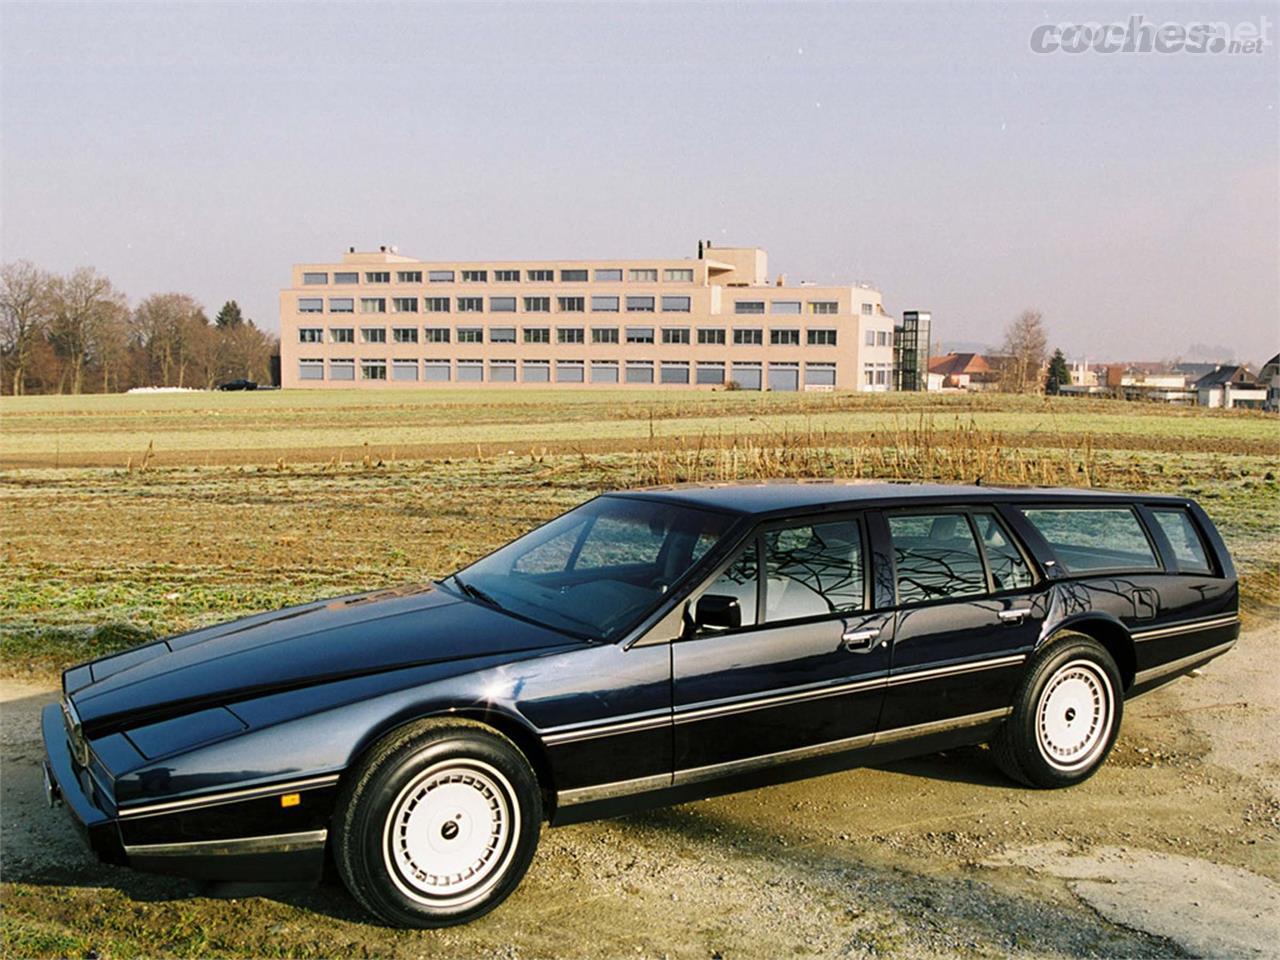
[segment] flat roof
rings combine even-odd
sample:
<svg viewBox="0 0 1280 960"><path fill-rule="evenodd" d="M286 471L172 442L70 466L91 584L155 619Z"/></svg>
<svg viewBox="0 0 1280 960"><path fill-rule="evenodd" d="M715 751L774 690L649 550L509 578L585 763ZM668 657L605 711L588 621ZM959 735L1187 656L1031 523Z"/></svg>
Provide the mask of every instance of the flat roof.
<svg viewBox="0 0 1280 960"><path fill-rule="evenodd" d="M809 508L866 505L872 503L910 503L914 501L948 501L985 502L1016 500L1045 500L1086 499L1134 501L1140 499L1187 499L1165 494L1138 494L1090 489L961 485L835 479L831 480L734 482L703 484L684 484L614 492L608 495L658 500L747 515L759 515Z"/></svg>

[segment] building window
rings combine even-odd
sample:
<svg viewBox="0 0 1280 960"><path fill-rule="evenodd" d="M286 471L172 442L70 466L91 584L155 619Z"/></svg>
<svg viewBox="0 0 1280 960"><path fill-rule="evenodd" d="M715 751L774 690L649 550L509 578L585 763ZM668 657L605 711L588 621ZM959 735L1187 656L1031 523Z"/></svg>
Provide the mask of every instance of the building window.
<svg viewBox="0 0 1280 960"><path fill-rule="evenodd" d="M881 347L889 345L889 335L887 331L877 331L876 345Z"/></svg>
<svg viewBox="0 0 1280 960"><path fill-rule="evenodd" d="M390 283L390 272L374 271L376 272L366 272L365 279L367 283Z"/></svg>
<svg viewBox="0 0 1280 960"><path fill-rule="evenodd" d="M520 271L510 269L494 270L494 276L495 282L518 282L520 278Z"/></svg>
<svg viewBox="0 0 1280 960"><path fill-rule="evenodd" d="M483 312L484 307L483 302L483 297L458 297L457 301L459 313L466 312Z"/></svg>
<svg viewBox="0 0 1280 960"><path fill-rule="evenodd" d="M450 312L451 306L451 300L447 297L430 297L424 299L423 303L424 307L424 312L442 312L446 313Z"/></svg>
<svg viewBox="0 0 1280 960"><path fill-rule="evenodd" d="M489 339L491 343L515 343L517 339L515 327L491 327L489 331Z"/></svg>
<svg viewBox="0 0 1280 960"><path fill-rule="evenodd" d="M664 384L688 384L690 375L689 362L663 362L660 371L660 382Z"/></svg>
<svg viewBox="0 0 1280 960"><path fill-rule="evenodd" d="M303 281L304 285L327 285L329 280L328 272L305 272L303 275ZM312 379L323 379L322 372L320 377L312 377Z"/></svg>
<svg viewBox="0 0 1280 960"><path fill-rule="evenodd" d="M763 345L763 331L758 328L740 328L734 330L734 334L733 341L735 345Z"/></svg>
<svg viewBox="0 0 1280 960"><path fill-rule="evenodd" d="M549 269L531 269L526 271L526 279L530 282L550 282L554 280L554 271Z"/></svg>
<svg viewBox="0 0 1280 960"><path fill-rule="evenodd" d="M361 298L360 305L361 308L360 313L386 313L386 298Z"/></svg>
<svg viewBox="0 0 1280 960"><path fill-rule="evenodd" d="M694 278L693 273L695 272L690 268L669 268L664 270L664 282L692 282Z"/></svg>
<svg viewBox="0 0 1280 960"><path fill-rule="evenodd" d="M628 296L626 299L626 308L627 312L654 312L655 306L655 298L652 296Z"/></svg>
<svg viewBox="0 0 1280 960"><path fill-rule="evenodd" d="M550 361L523 361L522 366L522 378L524 382L535 383L543 383L550 382Z"/></svg>
<svg viewBox="0 0 1280 960"><path fill-rule="evenodd" d="M838 302L834 301L809 301L810 314L834 315L838 313Z"/></svg>
<svg viewBox="0 0 1280 960"><path fill-rule="evenodd" d="M357 284L359 280L359 275L355 272L338 272L334 274L334 284Z"/></svg>
<svg viewBox="0 0 1280 960"><path fill-rule="evenodd" d="M583 361L556 361L556 382L581 383L585 381L585 367Z"/></svg>
<svg viewBox="0 0 1280 960"><path fill-rule="evenodd" d="M885 369L877 369L876 374L876 385L881 386L887 386L888 383L889 371Z"/></svg>
<svg viewBox="0 0 1280 960"><path fill-rule="evenodd" d="M793 392L799 390L799 365L795 363L770 363L768 371L768 386L771 391Z"/></svg>
<svg viewBox="0 0 1280 960"><path fill-rule="evenodd" d="M484 378L483 374L484 368L483 362L478 359L458 359L456 366L457 382L482 382Z"/></svg>
<svg viewBox="0 0 1280 960"><path fill-rule="evenodd" d="M416 327L396 327L392 329L393 342L398 343L418 343L418 331Z"/></svg>
<svg viewBox="0 0 1280 960"><path fill-rule="evenodd" d="M299 328L299 343L323 343L323 333L322 328Z"/></svg>
<svg viewBox="0 0 1280 960"><path fill-rule="evenodd" d="M545 327L525 327L523 330L524 342L529 344L550 343L550 329Z"/></svg>
<svg viewBox="0 0 1280 960"><path fill-rule="evenodd" d="M625 379L627 383L653 384L654 380L654 366L652 361L628 361L625 370Z"/></svg>
<svg viewBox="0 0 1280 960"><path fill-rule="evenodd" d="M588 282L588 271L585 269L569 269L560 271L560 276L561 282Z"/></svg>
<svg viewBox="0 0 1280 960"><path fill-rule="evenodd" d="M867 330L865 334L865 346L875 346L875 330Z"/></svg>
<svg viewBox="0 0 1280 960"><path fill-rule="evenodd" d="M354 313L354 298L330 298L328 302L329 313Z"/></svg>
<svg viewBox="0 0 1280 960"><path fill-rule="evenodd" d="M620 300L618 296L593 296L591 299L591 310L594 312L618 312Z"/></svg>
<svg viewBox="0 0 1280 960"><path fill-rule="evenodd" d="M583 328L570 328L562 327L557 329L557 342L563 344L581 344L585 342L585 333Z"/></svg>
<svg viewBox="0 0 1280 960"><path fill-rule="evenodd" d="M424 330L424 341L427 343L449 343L451 339L451 333L449 328L427 327Z"/></svg>
<svg viewBox="0 0 1280 960"><path fill-rule="evenodd" d="M796 346L800 344L800 331L797 329L775 329L770 329L770 341L771 345L780 346Z"/></svg>
<svg viewBox="0 0 1280 960"><path fill-rule="evenodd" d="M690 312L691 306L691 299L687 296L663 296L661 299L661 308L663 312Z"/></svg>
<svg viewBox="0 0 1280 960"><path fill-rule="evenodd" d="M524 311L541 313L550 312L550 297L538 296L524 297Z"/></svg>
<svg viewBox="0 0 1280 960"><path fill-rule="evenodd" d="M807 343L811 346L837 346L837 330L833 329L811 329L807 331Z"/></svg>
<svg viewBox="0 0 1280 960"><path fill-rule="evenodd" d="M861 314L864 316L869 316L873 315L873 304L865 302L861 304Z"/></svg>
<svg viewBox="0 0 1280 960"><path fill-rule="evenodd" d="M592 343L601 344L617 344L619 341L619 332L617 327L593 327L591 332L592 334Z"/></svg>
<svg viewBox="0 0 1280 960"><path fill-rule="evenodd" d="M645 268L631 268L628 272L628 278L630 282L656 282L658 275L657 269Z"/></svg>
<svg viewBox="0 0 1280 960"><path fill-rule="evenodd" d="M393 311L400 313L418 313L418 301L416 297L398 297L392 299Z"/></svg>
<svg viewBox="0 0 1280 960"><path fill-rule="evenodd" d="M770 302L770 313L777 315L797 315L801 314L801 301L775 300Z"/></svg>
<svg viewBox="0 0 1280 960"><path fill-rule="evenodd" d="M487 270L463 270L461 273L462 282L487 282L488 276Z"/></svg>
<svg viewBox="0 0 1280 960"><path fill-rule="evenodd" d="M706 345L724 345L726 342L726 331L722 328L699 328L697 332L697 339L699 344Z"/></svg>
<svg viewBox="0 0 1280 960"><path fill-rule="evenodd" d="M329 362L329 380L353 381L355 378L355 364L353 359L349 358L343 359L331 359Z"/></svg>
<svg viewBox="0 0 1280 960"><path fill-rule="evenodd" d="M298 303L298 313L323 313L323 298L315 297L317 298L299 298Z"/></svg>
<svg viewBox="0 0 1280 960"><path fill-rule="evenodd" d="M619 382L619 365L617 361L592 361L590 377L592 383L611 383L615 384Z"/></svg>
<svg viewBox="0 0 1280 960"><path fill-rule="evenodd" d="M806 363L805 368L805 386L827 386L834 387L836 382L836 365L832 363Z"/></svg>
<svg viewBox="0 0 1280 960"><path fill-rule="evenodd" d="M594 270L594 278L595 282L620 282L622 279L622 270L614 268L604 268Z"/></svg>
<svg viewBox="0 0 1280 960"><path fill-rule="evenodd" d="M585 312L585 298L580 296L573 297L558 297L558 308L560 312Z"/></svg>
<svg viewBox="0 0 1280 960"><path fill-rule="evenodd" d="M428 272L428 281L431 283L452 283L455 279L455 272L452 270L433 270Z"/></svg>
<svg viewBox="0 0 1280 960"><path fill-rule="evenodd" d="M451 378L451 364L449 360L429 360L424 360L423 369L423 382L448 382Z"/></svg>
<svg viewBox="0 0 1280 960"><path fill-rule="evenodd" d="M324 380L324 363L323 359L299 359L299 380Z"/></svg>
<svg viewBox="0 0 1280 960"><path fill-rule="evenodd" d="M484 339L484 333L483 328L467 327L460 327L457 331L457 342L462 343L482 343Z"/></svg>
<svg viewBox="0 0 1280 960"><path fill-rule="evenodd" d="M662 328L662 342L665 344L690 344L690 332L688 328Z"/></svg>
<svg viewBox="0 0 1280 960"><path fill-rule="evenodd" d="M367 380L376 380L385 381L387 378L387 367L385 359L361 359L361 371L362 379Z"/></svg>
<svg viewBox="0 0 1280 960"><path fill-rule="evenodd" d="M406 360L400 359L393 359L392 364L392 379L396 381L417 381L419 377L417 360L408 359Z"/></svg>
<svg viewBox="0 0 1280 960"><path fill-rule="evenodd" d="M764 301L736 301L734 304L734 313L739 315L748 314L752 315L765 313L765 306Z"/></svg>
<svg viewBox="0 0 1280 960"><path fill-rule="evenodd" d="M354 343L354 328L346 327L339 327L337 328L330 328L330 338L332 343L344 343L349 344Z"/></svg>
<svg viewBox="0 0 1280 960"><path fill-rule="evenodd" d="M380 327L373 328L364 326L361 330L361 336L362 342L370 344L379 343L377 344L386 343L386 328Z"/></svg>
<svg viewBox="0 0 1280 960"><path fill-rule="evenodd" d="M489 378L491 382L515 382L517 378L517 371L516 360L495 360L489 362Z"/></svg>
<svg viewBox="0 0 1280 960"><path fill-rule="evenodd" d="M625 333L627 343L644 344L651 344L655 342L654 329L651 327L627 327Z"/></svg>
<svg viewBox="0 0 1280 960"><path fill-rule="evenodd" d="M490 297L490 313L505 312L516 312L516 297Z"/></svg>
<svg viewBox="0 0 1280 960"><path fill-rule="evenodd" d="M726 370L724 363L699 363L696 368L695 383L702 385L720 385L724 383Z"/></svg>
<svg viewBox="0 0 1280 960"><path fill-rule="evenodd" d="M402 284L407 283L422 283L423 275L421 271L397 271L397 282Z"/></svg>

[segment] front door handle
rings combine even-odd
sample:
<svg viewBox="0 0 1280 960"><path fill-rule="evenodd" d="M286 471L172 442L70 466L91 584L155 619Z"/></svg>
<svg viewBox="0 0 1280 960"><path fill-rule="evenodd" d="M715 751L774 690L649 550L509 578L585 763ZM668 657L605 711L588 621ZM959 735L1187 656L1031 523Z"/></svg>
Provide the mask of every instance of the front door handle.
<svg viewBox="0 0 1280 960"><path fill-rule="evenodd" d="M875 641L879 636L881 632L879 628L847 630L842 634L842 643L845 650L852 652L864 652L871 649Z"/></svg>
<svg viewBox="0 0 1280 960"><path fill-rule="evenodd" d="M1027 608L1014 608L1005 610L998 611L998 617L1002 622L1015 624L1023 622L1031 611Z"/></svg>

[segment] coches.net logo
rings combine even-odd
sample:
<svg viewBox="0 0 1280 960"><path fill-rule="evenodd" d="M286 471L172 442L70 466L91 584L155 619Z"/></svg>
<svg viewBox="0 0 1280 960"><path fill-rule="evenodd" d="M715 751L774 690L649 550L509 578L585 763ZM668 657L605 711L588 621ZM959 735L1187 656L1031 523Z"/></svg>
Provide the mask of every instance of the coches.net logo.
<svg viewBox="0 0 1280 960"><path fill-rule="evenodd" d="M1224 21L1210 22L1197 21L1152 23L1142 14L1133 14L1126 21L1041 24L1031 32L1030 49L1036 54L1069 53L1128 54L1145 53L1168 54L1258 54L1271 45L1272 22L1264 16L1257 22L1245 21L1233 24Z"/></svg>

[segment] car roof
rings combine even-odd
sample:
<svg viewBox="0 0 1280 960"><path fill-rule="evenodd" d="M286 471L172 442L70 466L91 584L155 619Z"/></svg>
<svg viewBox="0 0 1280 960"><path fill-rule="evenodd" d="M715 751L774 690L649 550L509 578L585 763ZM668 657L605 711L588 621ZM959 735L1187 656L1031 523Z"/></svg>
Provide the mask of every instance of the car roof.
<svg viewBox="0 0 1280 960"><path fill-rule="evenodd" d="M608 495L656 500L752 516L794 512L800 510L863 506L949 504L981 504L1017 501L1131 501L1152 499L1186 499L1159 495L1137 494L1089 489L935 484L834 479L801 481L783 480L668 485L613 493Z"/></svg>

